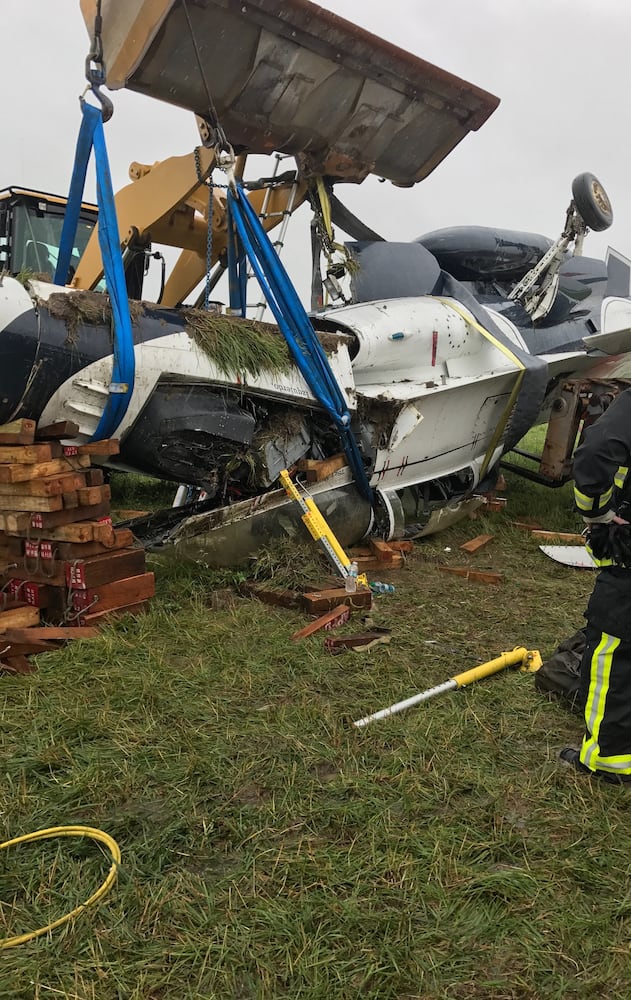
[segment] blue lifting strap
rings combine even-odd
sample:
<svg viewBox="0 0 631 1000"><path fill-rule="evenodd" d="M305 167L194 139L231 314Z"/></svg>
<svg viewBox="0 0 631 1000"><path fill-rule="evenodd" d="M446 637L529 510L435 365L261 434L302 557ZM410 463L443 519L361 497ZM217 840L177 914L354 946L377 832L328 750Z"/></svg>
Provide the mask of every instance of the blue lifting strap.
<svg viewBox="0 0 631 1000"><path fill-rule="evenodd" d="M96 440L112 437L126 414L133 393L135 374L135 360L132 330L112 183L103 129L102 110L82 101L82 121L75 153L75 159L54 281L62 285L66 284L81 206L89 157L94 147L97 185L98 234L107 288L111 303L114 329L113 366L108 399L93 437Z"/></svg>
<svg viewBox="0 0 631 1000"><path fill-rule="evenodd" d="M243 248L297 366L312 392L332 419L337 429L360 493L372 503L373 496L362 458L351 425L351 419L344 396L330 367L326 354L317 337L310 320L261 222L246 196L241 185L237 183L234 189L228 187L229 245L234 238L234 246L229 252L229 264L236 268L231 278L231 309L245 316L245 290L243 278Z"/></svg>

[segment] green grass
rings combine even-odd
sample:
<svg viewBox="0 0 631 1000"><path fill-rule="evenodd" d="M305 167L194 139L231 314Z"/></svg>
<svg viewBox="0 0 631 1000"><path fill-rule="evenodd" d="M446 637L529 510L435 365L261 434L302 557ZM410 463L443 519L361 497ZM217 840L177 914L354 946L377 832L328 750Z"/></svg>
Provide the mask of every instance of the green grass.
<svg viewBox="0 0 631 1000"><path fill-rule="evenodd" d="M36 675L0 678L3 780L0 795L1 828L7 838L47 826L74 823L97 825L116 838L124 856L119 881L102 904L48 938L7 951L0 958L1 1000L72 998L83 1000L419 1000L628 1000L630 972L631 897L628 881L631 853L627 790L592 784L557 763L558 750L580 736L580 720L536 693L531 676L511 670L359 731L349 722L520 644L546 654L578 625L594 576L546 560L531 537L509 523L525 515L542 518L546 527L576 529L568 488L551 492L507 475L508 507L417 544L404 568L390 576L397 593L376 599L372 620L393 630L391 643L366 653L325 654L321 633L295 646L289 636L306 621L298 611L274 609L235 596L216 611L212 592L228 584L229 576L149 557L159 592L145 618L121 620L98 637L39 657ZM110 863L96 845L82 841L28 845L0 853L0 935L25 932L73 908L102 882ZM482 586L439 571L441 565L466 565L503 572L501 586ZM473 557L458 551L461 542L486 532L495 538ZM357 616L344 629L362 628Z"/></svg>

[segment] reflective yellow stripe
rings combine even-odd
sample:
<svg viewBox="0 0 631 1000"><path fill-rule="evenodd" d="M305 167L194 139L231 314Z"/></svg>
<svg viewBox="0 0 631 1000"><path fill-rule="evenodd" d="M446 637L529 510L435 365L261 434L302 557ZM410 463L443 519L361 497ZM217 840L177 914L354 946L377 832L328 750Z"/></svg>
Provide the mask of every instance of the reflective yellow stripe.
<svg viewBox="0 0 631 1000"><path fill-rule="evenodd" d="M480 480L484 477L494 452L509 419L518 396L525 373L526 367L512 351L476 321L472 315L464 310L451 300L437 297L441 303L452 309L464 319L467 324L471 326L510 360L517 368L519 373L505 409L499 420L483 461L480 471Z"/></svg>
<svg viewBox="0 0 631 1000"><path fill-rule="evenodd" d="M582 511L596 512L608 506L613 494L613 487L611 487L604 493L595 497L591 497L583 493L575 486L574 491L574 497L577 508Z"/></svg>
<svg viewBox="0 0 631 1000"><path fill-rule="evenodd" d="M598 740L600 728L604 714L607 695L609 690L611 667L615 650L620 646L620 639L603 632L599 643L594 650L590 666L590 682L585 711L585 721L587 730L590 735L584 739L580 753L580 761L591 770L600 769L606 770L607 766L601 767L601 763Z"/></svg>
<svg viewBox="0 0 631 1000"><path fill-rule="evenodd" d="M622 489L624 485L626 478L628 474L628 467L624 466L620 466L615 476L614 480L614 484L618 489Z"/></svg>

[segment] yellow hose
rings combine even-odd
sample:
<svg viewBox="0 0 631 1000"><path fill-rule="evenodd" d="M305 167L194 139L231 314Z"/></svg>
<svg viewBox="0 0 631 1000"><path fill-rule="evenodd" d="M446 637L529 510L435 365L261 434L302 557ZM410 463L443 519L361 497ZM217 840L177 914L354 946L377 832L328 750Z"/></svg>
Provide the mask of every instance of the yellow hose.
<svg viewBox="0 0 631 1000"><path fill-rule="evenodd" d="M93 895L85 902L67 914L43 927L29 933L0 940L0 950L11 948L39 937L57 928L70 921L99 900L107 893L115 881L121 858L120 848L114 839L106 833L98 829L85 826L61 826L41 830L20 836L0 844L1 850L22 844L55 837L74 837L85 836L97 841L106 846L111 854L113 862L106 879Z"/></svg>

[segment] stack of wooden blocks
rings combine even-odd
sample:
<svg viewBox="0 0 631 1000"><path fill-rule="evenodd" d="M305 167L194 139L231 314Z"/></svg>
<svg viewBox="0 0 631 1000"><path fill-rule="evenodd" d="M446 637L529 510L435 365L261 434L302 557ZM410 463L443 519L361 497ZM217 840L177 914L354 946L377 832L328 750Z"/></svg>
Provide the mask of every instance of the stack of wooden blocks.
<svg viewBox="0 0 631 1000"><path fill-rule="evenodd" d="M8 637L7 628L15 640L16 632L46 623L63 637L72 638L76 630L97 625L113 614L141 612L154 592L154 575L146 571L144 548L138 545L129 529L116 529L111 520L110 487L104 483L103 469L92 466L92 459L119 453L118 441L110 440L78 445L63 443L77 434L77 426L67 421L39 429L33 420L22 419L0 426L0 591L0 642ZM0 661L7 661L7 650L0 649Z"/></svg>

